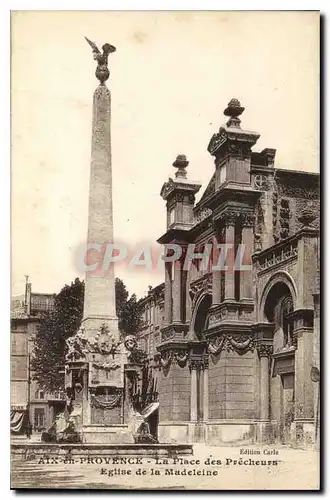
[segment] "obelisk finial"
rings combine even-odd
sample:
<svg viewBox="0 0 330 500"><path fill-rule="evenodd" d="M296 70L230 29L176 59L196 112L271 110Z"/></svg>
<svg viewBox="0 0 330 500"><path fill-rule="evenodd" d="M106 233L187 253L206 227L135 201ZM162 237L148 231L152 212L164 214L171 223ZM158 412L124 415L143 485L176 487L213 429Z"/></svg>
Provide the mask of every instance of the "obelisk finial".
<svg viewBox="0 0 330 500"><path fill-rule="evenodd" d="M86 36L85 38L86 40L92 48L94 58L98 63L95 73L96 78L100 81L102 86L106 80L107 81L110 75L108 67L108 58L109 54L116 51L115 47L107 43L102 46L103 54L100 51L94 42L90 41Z"/></svg>

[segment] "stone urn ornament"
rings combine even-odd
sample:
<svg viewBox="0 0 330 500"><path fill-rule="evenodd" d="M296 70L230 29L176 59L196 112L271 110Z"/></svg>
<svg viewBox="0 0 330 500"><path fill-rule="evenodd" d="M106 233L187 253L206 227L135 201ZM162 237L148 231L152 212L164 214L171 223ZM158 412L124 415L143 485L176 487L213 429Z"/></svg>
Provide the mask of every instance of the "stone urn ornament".
<svg viewBox="0 0 330 500"><path fill-rule="evenodd" d="M298 219L298 220L302 225L304 227L310 227L312 223L315 219L316 218L315 214L313 210L307 207L306 208L302 210L301 214Z"/></svg>

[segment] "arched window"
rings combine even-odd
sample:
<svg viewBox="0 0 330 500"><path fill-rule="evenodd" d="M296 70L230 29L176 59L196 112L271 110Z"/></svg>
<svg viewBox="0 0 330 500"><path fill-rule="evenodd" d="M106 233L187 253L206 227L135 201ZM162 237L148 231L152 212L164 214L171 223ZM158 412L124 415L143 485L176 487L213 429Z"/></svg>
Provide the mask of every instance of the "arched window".
<svg viewBox="0 0 330 500"><path fill-rule="evenodd" d="M278 281L271 289L267 297L265 304L265 316L270 323L274 323L275 327L274 338L274 352L277 352L284 348L291 347L293 339L293 322L290 315L293 310L293 301L290 290L286 284Z"/></svg>
<svg viewBox="0 0 330 500"><path fill-rule="evenodd" d="M208 325L208 313L210 308L212 304L212 299L211 295L207 294L203 298L198 307L194 326L194 330L196 335L199 340L202 340L203 336L203 331L207 329Z"/></svg>

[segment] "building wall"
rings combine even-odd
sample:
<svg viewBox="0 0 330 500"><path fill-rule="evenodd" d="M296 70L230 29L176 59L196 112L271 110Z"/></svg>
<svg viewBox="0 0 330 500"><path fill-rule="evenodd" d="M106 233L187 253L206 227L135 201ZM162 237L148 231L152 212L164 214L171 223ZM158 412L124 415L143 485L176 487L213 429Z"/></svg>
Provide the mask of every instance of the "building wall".
<svg viewBox="0 0 330 500"><path fill-rule="evenodd" d="M175 364L171 364L168 370L162 370L159 379L159 401L160 403L159 410L160 421L190 421L190 374L188 365L182 368Z"/></svg>
<svg viewBox="0 0 330 500"><path fill-rule="evenodd" d="M11 309L11 406L13 410L18 407L27 408L30 401L29 412L29 417L33 427L34 431L41 431L47 428L51 425L54 413L52 407L48 400L49 395L40 389L36 381L33 380L33 373L30 371L30 387L28 382L29 374L29 356L32 357L39 318L41 312L49 311L53 308L54 300L54 295L50 294L35 294L31 293L31 284L27 282L25 296L12 300Z"/></svg>
<svg viewBox="0 0 330 500"><path fill-rule="evenodd" d="M23 405L27 404L28 394L28 330L26 321L18 323L16 322L12 324L11 339L11 404Z"/></svg>
<svg viewBox="0 0 330 500"><path fill-rule="evenodd" d="M217 356L211 355L209 366L209 419L251 419L256 418L257 414L256 393L256 377L257 361L255 352L249 352L244 355L240 355L234 351L223 352Z"/></svg>

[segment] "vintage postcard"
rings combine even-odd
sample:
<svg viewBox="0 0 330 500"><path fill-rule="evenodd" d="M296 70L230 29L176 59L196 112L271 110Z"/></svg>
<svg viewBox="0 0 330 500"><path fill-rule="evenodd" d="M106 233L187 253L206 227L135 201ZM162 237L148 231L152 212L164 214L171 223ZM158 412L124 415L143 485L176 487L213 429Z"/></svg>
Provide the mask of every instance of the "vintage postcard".
<svg viewBox="0 0 330 500"><path fill-rule="evenodd" d="M11 16L12 206L11 379L11 489L314 490L320 489L320 300L319 277L320 232L319 145L320 14L316 11L162 11L13 11Z"/></svg>

